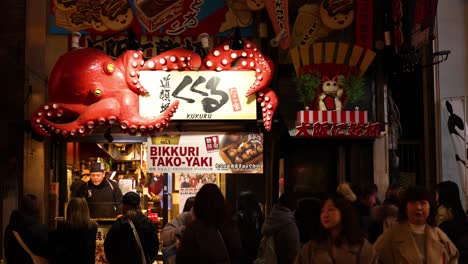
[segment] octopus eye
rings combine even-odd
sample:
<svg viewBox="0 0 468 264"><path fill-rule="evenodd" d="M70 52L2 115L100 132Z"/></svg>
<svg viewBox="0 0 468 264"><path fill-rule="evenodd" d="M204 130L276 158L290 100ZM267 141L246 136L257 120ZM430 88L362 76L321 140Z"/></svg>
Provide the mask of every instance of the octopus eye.
<svg viewBox="0 0 468 264"><path fill-rule="evenodd" d="M95 90L94 94L96 94L94 95L98 97L102 95L102 91L98 89L96 90Z"/></svg>
<svg viewBox="0 0 468 264"><path fill-rule="evenodd" d="M104 67L105 65L104 69L107 74L111 74L113 73L115 69L115 65L112 63L105 63Z"/></svg>

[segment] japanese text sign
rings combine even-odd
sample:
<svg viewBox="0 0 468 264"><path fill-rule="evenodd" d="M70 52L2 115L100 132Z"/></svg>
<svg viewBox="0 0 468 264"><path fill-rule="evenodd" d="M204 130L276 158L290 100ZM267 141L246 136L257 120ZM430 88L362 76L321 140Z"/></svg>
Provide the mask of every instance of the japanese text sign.
<svg viewBox="0 0 468 264"><path fill-rule="evenodd" d="M172 102L179 99L179 107L171 120L224 120L257 119L255 94L245 98L245 95L251 84L255 82L255 71L227 71L223 72L209 71L173 71L169 72L161 71L140 71L140 83L149 91L150 95L145 97L140 97L140 115L148 117L158 116L167 109Z"/></svg>
<svg viewBox="0 0 468 264"><path fill-rule="evenodd" d="M263 138L262 134L254 133L215 133L203 133L169 133L162 136L150 137L148 140L148 149L147 172L153 172L180 173L263 173Z"/></svg>

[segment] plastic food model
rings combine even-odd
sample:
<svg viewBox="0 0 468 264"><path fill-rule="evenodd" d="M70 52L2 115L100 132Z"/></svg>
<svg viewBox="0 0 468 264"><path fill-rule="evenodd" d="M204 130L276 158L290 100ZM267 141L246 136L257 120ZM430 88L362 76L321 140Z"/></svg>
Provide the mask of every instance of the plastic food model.
<svg viewBox="0 0 468 264"><path fill-rule="evenodd" d="M145 96L149 92L139 83L139 71L195 71L199 70L226 71L255 71L255 80L248 90L246 96L257 94L257 100L261 105L263 121L266 130L270 131L274 113L277 109L278 101L277 96L269 86L273 73L273 65L270 59L264 57L252 42L245 40L243 50L232 50L228 42L216 47L202 60L198 54L189 50L178 48L167 51L145 61L141 51L129 50L114 60L99 50L90 48L72 50L59 58L50 75L48 89L50 102L43 105L32 114L31 121L33 129L41 135L79 136L91 133L94 128L101 126L119 126L122 131L131 134L150 134L165 129L178 107L178 100L174 101L160 116L152 118L144 117L139 115L139 96Z"/></svg>

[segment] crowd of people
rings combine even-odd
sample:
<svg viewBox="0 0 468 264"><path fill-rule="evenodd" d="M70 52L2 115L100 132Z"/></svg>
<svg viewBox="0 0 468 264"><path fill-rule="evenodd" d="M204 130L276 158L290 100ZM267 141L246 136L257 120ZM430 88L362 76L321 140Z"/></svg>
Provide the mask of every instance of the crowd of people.
<svg viewBox="0 0 468 264"><path fill-rule="evenodd" d="M316 196L297 197L293 192L283 192L269 214L265 216L255 193L246 190L240 193L235 208L230 207L218 186L214 184L205 184L194 197L188 199L183 212L169 222L161 232L161 249L166 263L287 263L365 263L468 263L468 230L467 217L463 209L457 185L449 180L438 184L433 191L420 186L411 186L404 188L398 185L390 185L382 202L377 199L377 186L352 186L342 182L335 193ZM24 198L23 207L13 212L5 234L5 250L7 263L33 263L30 255L41 257L50 263L94 263L97 225L91 218L86 198L74 197L68 202L65 221L51 232L37 221L37 203L34 196L29 195ZM140 198L137 193L129 192L122 197L121 205L122 213L115 221L105 239L104 250L109 263L153 263L160 248L157 226L143 214L140 208ZM15 231L19 234L31 254L14 239Z"/></svg>

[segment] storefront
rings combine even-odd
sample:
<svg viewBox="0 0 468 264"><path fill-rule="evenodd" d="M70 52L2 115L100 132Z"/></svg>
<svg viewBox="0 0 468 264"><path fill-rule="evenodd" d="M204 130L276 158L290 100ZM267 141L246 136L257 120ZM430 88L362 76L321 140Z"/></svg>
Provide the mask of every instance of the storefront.
<svg viewBox="0 0 468 264"><path fill-rule="evenodd" d="M50 75L49 94L50 102L41 106L32 114L31 121L32 127L37 134L52 138L55 170L50 182L51 190L49 219L54 220L63 218L66 204L70 197L70 186L88 172L91 163L97 161L105 164L106 178L117 182L122 192L135 191L141 195L141 207L148 216L162 228L166 222L180 213L187 198L194 196L204 183L214 183L219 186L234 211L237 206L237 198L241 192L249 190L256 193L266 214L271 206L277 184L271 184L278 170L273 116L278 104L276 95L268 86L272 78L272 64L258 49L253 42L234 36L230 39L244 44L233 50L229 41L216 47L202 59L199 54L187 49L169 50L153 57L146 57L142 52L126 51L115 59L93 49L73 48L59 59ZM103 242L108 228L113 220L98 218L100 228L97 238L98 260L102 261ZM64 95L62 87L69 89Z"/></svg>
<svg viewBox="0 0 468 264"><path fill-rule="evenodd" d="M243 132L164 132L159 135L144 137L119 134L111 134L114 142L108 143L101 135L95 134L67 143L67 170L66 177L59 178L57 183L51 183L60 190L57 197L58 213L55 217L60 219L63 213L73 180L79 180L82 174L88 172L90 163L97 160L106 164L106 171L108 178L117 182L122 192L135 191L141 195L141 207L143 212L158 225L161 230L165 224L182 211L186 200L190 197L195 196L197 191L206 183L213 183L219 186L234 211L237 206L237 199L241 192L249 190L256 193L264 210L267 202L267 191L272 191L272 187L266 188L267 177L264 171L270 155L265 155L264 151L270 151L271 147L264 146L264 134L257 131L248 131L238 126ZM102 255L105 236L113 221L109 219L96 219L99 223L99 230L97 238L97 258L103 261Z"/></svg>

